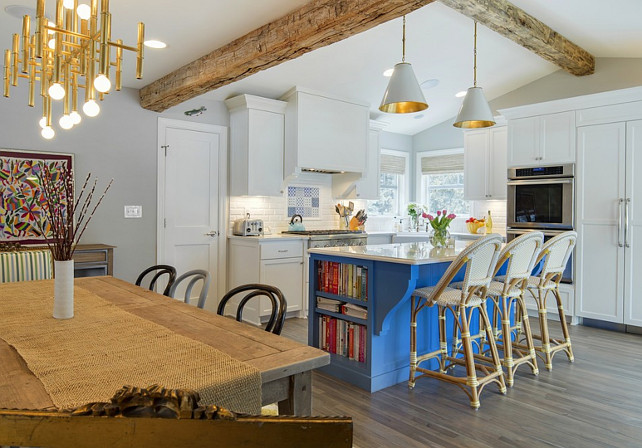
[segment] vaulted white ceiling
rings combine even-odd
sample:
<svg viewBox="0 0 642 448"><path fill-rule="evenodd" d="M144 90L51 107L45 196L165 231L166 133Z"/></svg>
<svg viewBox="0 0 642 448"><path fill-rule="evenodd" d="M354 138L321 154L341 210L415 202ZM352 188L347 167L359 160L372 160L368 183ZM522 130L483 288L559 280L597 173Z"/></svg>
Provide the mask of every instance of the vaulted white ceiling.
<svg viewBox="0 0 642 448"><path fill-rule="evenodd" d="M412 64L419 82L437 79L439 85L423 90L431 108L421 113L398 116L380 113L377 108L388 81L381 73L401 60L401 19L393 20L363 33L300 57L204 95L207 99L222 100L240 93L248 93L277 98L295 84L340 96L370 102L373 118L388 122L387 131L413 134L455 116L461 100L453 95L472 85L472 20L436 2L407 15L407 45L406 60ZM146 37L164 40L170 46L163 50L146 49L144 79L135 81L133 55L125 55L124 86L139 88L226 43L301 6L308 0L185 0L180 2L165 0L111 0L113 38L121 38L128 44L135 44L137 21L146 23ZM642 0L576 0L554 1L513 0L512 2L597 57L642 57L642 27L638 24L642 13ZM525 49L481 26L478 35L478 82L490 100L559 69ZM12 33L20 33L20 21L0 11L0 46L9 48ZM9 5L20 5L35 8L36 0L1 0L2 9ZM47 0L47 9L52 16L54 0Z"/></svg>

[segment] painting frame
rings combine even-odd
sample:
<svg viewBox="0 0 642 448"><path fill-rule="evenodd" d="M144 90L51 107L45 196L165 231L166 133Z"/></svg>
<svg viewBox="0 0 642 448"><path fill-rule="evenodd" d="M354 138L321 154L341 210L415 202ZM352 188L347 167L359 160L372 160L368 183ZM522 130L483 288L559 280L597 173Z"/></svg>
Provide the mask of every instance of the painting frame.
<svg viewBox="0 0 642 448"><path fill-rule="evenodd" d="M32 170L45 163L49 166L54 168L54 175L61 175L64 171L73 172L74 166L74 155L67 153L34 151L30 150L0 148L0 243L17 243L21 245L42 245L46 244L46 239L40 232L36 218L41 224L45 222L41 213L40 203L43 199L36 184L37 173Z"/></svg>

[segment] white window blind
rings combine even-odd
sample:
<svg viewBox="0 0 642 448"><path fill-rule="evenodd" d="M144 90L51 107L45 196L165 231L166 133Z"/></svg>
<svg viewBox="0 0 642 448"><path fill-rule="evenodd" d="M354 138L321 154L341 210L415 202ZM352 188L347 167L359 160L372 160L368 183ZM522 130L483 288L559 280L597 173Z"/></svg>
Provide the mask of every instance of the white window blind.
<svg viewBox="0 0 642 448"><path fill-rule="evenodd" d="M405 174L406 158L402 156L398 156L387 154L381 154L380 163L380 167L381 173L396 174Z"/></svg>
<svg viewBox="0 0 642 448"><path fill-rule="evenodd" d="M463 153L461 154L446 155L430 157L421 157L421 170L422 174L438 174L458 172L463 172L464 168L464 158Z"/></svg>

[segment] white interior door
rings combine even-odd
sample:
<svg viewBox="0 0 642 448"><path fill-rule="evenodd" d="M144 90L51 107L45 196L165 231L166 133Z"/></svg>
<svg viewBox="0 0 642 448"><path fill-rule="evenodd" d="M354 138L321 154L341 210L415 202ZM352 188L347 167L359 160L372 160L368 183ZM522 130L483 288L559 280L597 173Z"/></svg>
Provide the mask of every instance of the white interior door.
<svg viewBox="0 0 642 448"><path fill-rule="evenodd" d="M215 309L219 292L217 288L224 290L225 248L225 223L226 167L227 138L225 128L209 125L197 125L167 120L160 124L159 128L161 152L159 156L159 201L159 220L160 234L158 263L175 266L178 275L194 269L205 269L211 274L211 284L206 308ZM177 290L177 294L184 294L184 285Z"/></svg>
<svg viewBox="0 0 642 448"><path fill-rule="evenodd" d="M640 275L642 267L642 143L642 121L627 122L627 149L626 172L626 196L629 201L627 205L627 218L628 222L625 246L625 264L626 268L625 277L624 323L642 327L642 275Z"/></svg>
<svg viewBox="0 0 642 448"><path fill-rule="evenodd" d="M625 143L625 123L619 123L582 127L578 129L577 176L576 180L577 198L577 227L579 236L576 251L577 262L576 269L577 304L576 314L583 317L623 323L624 250L622 229L623 205L618 200L624 197Z"/></svg>

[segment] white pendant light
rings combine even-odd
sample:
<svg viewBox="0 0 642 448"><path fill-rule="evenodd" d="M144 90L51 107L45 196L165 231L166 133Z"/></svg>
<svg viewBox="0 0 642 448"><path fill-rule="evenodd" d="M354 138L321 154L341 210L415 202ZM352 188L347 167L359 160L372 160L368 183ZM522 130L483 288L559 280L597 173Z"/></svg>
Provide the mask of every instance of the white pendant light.
<svg viewBox="0 0 642 448"><path fill-rule="evenodd" d="M403 21L402 62L396 64L381 103L379 110L389 113L411 113L421 111L428 108L425 98L413 71L411 64L405 62L405 15Z"/></svg>
<svg viewBox="0 0 642 448"><path fill-rule="evenodd" d="M489 127L495 125L495 121L488 103L484 95L482 88L477 86L476 69L477 71L477 49L476 45L477 37L477 23L475 20L474 29L474 86L469 88L465 96L458 114L453 126L461 128L480 128Z"/></svg>

